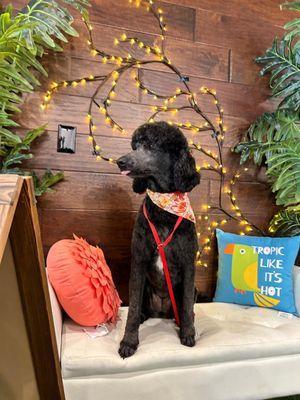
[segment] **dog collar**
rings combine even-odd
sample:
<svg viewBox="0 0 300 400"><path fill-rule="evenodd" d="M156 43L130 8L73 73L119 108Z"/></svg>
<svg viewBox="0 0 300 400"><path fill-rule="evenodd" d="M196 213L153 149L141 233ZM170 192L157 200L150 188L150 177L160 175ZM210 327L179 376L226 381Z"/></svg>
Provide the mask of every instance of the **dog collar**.
<svg viewBox="0 0 300 400"><path fill-rule="evenodd" d="M170 193L164 193L154 192L148 189L146 191L148 195L154 204L166 211L189 220L194 223L196 223L195 216L188 197L187 193L176 192Z"/></svg>

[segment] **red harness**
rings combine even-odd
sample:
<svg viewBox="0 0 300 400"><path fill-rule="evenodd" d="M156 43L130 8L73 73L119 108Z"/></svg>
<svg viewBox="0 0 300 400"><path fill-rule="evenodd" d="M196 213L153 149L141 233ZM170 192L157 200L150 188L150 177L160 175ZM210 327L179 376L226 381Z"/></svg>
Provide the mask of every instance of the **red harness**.
<svg viewBox="0 0 300 400"><path fill-rule="evenodd" d="M179 216L172 231L165 241L161 242L157 231L154 225L149 218L147 211L145 201L143 204L143 211L144 215L148 222L157 246L158 251L162 261L163 267L164 272L167 285L169 294L171 301L176 322L179 327L180 323L179 316L177 306L173 290L168 266L164 249L171 241L176 230L179 226L182 221L183 217Z"/></svg>

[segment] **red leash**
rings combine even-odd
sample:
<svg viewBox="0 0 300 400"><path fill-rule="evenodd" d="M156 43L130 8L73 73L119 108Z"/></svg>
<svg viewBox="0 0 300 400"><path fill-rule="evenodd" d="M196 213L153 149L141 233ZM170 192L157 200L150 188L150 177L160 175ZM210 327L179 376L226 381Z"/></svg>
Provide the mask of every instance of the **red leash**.
<svg viewBox="0 0 300 400"><path fill-rule="evenodd" d="M167 284L168 290L172 305L176 323L180 327L180 323L179 316L177 306L173 290L168 266L164 249L171 241L176 230L179 226L182 221L183 217L181 216L178 217L175 225L172 231L165 241L161 242L157 231L154 225L150 220L147 211L145 201L143 204L143 211L144 215L148 222L156 243L158 251L162 261L164 272Z"/></svg>

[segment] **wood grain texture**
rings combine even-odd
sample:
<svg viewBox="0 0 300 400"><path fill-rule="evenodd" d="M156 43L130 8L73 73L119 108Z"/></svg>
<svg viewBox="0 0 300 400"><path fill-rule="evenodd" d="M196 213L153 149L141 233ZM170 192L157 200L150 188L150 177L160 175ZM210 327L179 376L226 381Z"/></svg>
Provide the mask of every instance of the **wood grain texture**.
<svg viewBox="0 0 300 400"><path fill-rule="evenodd" d="M203 86L215 89L219 100L224 110L225 122L228 126L231 125L229 129L231 133L228 136L232 137L232 130L236 127L248 125L257 115L273 109L276 103L274 99L269 99L269 89L263 85L246 85L242 83L244 79L250 81L255 78L249 76L241 75L238 79L237 75L239 70L234 70L236 80L242 82L236 84L210 79L191 76L189 82L192 91L197 94L197 100L203 110L210 113L216 113L216 108L210 96L200 94L199 89ZM182 87L179 83L177 77L173 74L149 70L146 69L141 71L141 79L147 87L151 87L155 91L160 94L164 94L175 91L177 87ZM141 103L160 105L159 100L154 100L151 96L141 93ZM174 104L179 106L187 103L185 97L179 97ZM235 117L232 125L231 121L232 117Z"/></svg>
<svg viewBox="0 0 300 400"><path fill-rule="evenodd" d="M237 199L237 204L241 210L244 210L247 216L252 215L261 216L262 219L266 220L271 219L272 215L276 212L277 208L274 204L274 199L268 184L266 182L265 184L256 182L239 182L234 185L234 194ZM216 206L216 201L219 191L219 182L214 182L214 184L211 184L210 193L209 203ZM223 206L227 209L231 210L231 205L230 200L228 196L224 196Z"/></svg>
<svg viewBox="0 0 300 400"><path fill-rule="evenodd" d="M77 134L76 154L57 153L56 148L57 136L57 132L53 131L49 131L31 147L35 153L35 157L31 159L24 164L25 167L42 169L46 166L53 169L82 172L105 173L112 173L120 176L120 172L116 164L102 161L96 161L95 157L92 153L91 146L87 139L87 135ZM97 142L101 145L104 152L109 155L117 158L125 154L131 150L129 138L107 137L97 136ZM229 177L239 166L239 156L232 153L231 148L227 147L223 149L224 160L226 160L226 167L229 172ZM259 170L251 166L248 171L241 176L241 181L251 181L258 176ZM197 164L201 166L211 160L199 152L193 149L193 154L196 160ZM218 176L215 172L203 170L200 175L205 179L218 180ZM216 147L206 145L206 148L216 154Z"/></svg>
<svg viewBox="0 0 300 400"><path fill-rule="evenodd" d="M59 183L56 187L57 191L50 192L38 199L38 206L44 209L64 209L81 210L88 209L92 211L99 211L104 210L113 212L122 203L122 210L127 211L137 211L141 205L144 195L133 193L131 188L132 180L118 174L65 171L65 180ZM275 212L276 208L273 202L273 198L266 183L251 182L242 182L235 184L235 194L241 201L239 205L241 209L246 210L248 214L266 216L266 210L270 216ZM219 183L202 175L201 184L194 189L189 196L194 210L197 214L203 212L203 205L208 204L216 205L216 200L218 195ZM230 203L228 197L224 196L224 205L230 209ZM42 175L45 171L41 170L37 170L37 176ZM256 207L249 206L249 198Z"/></svg>
<svg viewBox="0 0 300 400"><path fill-rule="evenodd" d="M290 11L280 11L280 6L283 0L253 0L249 1L241 0L230 0L226 1L222 0L165 0L157 2L164 11L168 20L172 19L168 16L172 14L172 18L176 17L177 10L181 10L188 7L193 11L198 9L210 11L240 18L248 18L252 20L257 20L262 23L266 21L274 25L282 25L294 17L294 13ZM108 3L102 0L93 0L92 3L97 9L98 13L101 12L100 5L104 6L107 11L106 15L107 19L106 24L110 21L114 24L119 23L121 27L128 24L122 20L120 23L121 17L117 15L117 11L123 15L120 8L113 10L109 9L108 5L119 5L128 6L126 0L115 0ZM21 9L27 2L27 0L13 0L14 9ZM4 6L12 2L9 0L3 0L2 3ZM92 20L98 22L101 16L97 15L95 19L92 15ZM144 24L140 23L141 31L145 31ZM172 28L176 31L177 25L173 24ZM131 14L135 15L134 6ZM181 23L186 25L188 20ZM114 20L116 17L118 21Z"/></svg>
<svg viewBox="0 0 300 400"><path fill-rule="evenodd" d="M42 77L41 81L42 85L40 91L46 92L50 86L49 84L54 81L72 80L84 77L101 75L105 75L114 70L114 66L110 65L102 65L99 69L99 59L97 62L94 58L90 59L84 59L78 58L75 60L70 56L56 54L45 57L44 65L48 72L48 77ZM127 81L132 81L132 79L129 72L124 72L124 78L119 83L117 89L117 97L118 101L135 102L136 104L139 100L139 94L135 85L129 85ZM62 89L58 92L62 94L86 97L90 97L95 93L97 82L90 82L85 84L79 84L75 89L72 85ZM103 98L110 88L110 82L103 86L103 95L99 96L99 99Z"/></svg>
<svg viewBox="0 0 300 400"><path fill-rule="evenodd" d="M272 25L265 21L264 23L259 24L256 19L250 19L246 17L236 17L223 14L219 12L214 12L202 10L197 10L195 37L196 41L213 45L220 45L232 49L236 49L251 50L254 54L258 54L267 48L272 42L275 35L281 36L283 33L283 29ZM219 38L217 42L215 38Z"/></svg>
<svg viewBox="0 0 300 400"><path fill-rule="evenodd" d="M145 9L141 7L137 9L134 5L128 6L128 0L113 0L109 1L103 0L92 0L91 5L93 9L93 13L91 15L91 21L94 22L117 27L150 33L159 34L159 29L157 28L157 24L153 23L153 17ZM193 40L195 24L195 11L193 8L170 4L158 1L156 4L164 9L168 26L167 36L171 36L189 40Z"/></svg>
<svg viewBox="0 0 300 400"><path fill-rule="evenodd" d="M30 348L23 312L15 269L15 265L11 245L8 239L5 250L0 266L0 316L1 320L0 341L1 345L0 350L1 355L0 362L0 373L1 377L0 388L0 396L2 400L15 399L25 400L27 398L33 400L40 400Z"/></svg>
<svg viewBox="0 0 300 400"><path fill-rule="evenodd" d="M294 17L295 13L288 11L280 11L280 5L282 4L282 0L253 0L249 1L239 0L230 0L228 1L220 0L164 0L166 3L177 4L198 9L211 11L239 18L249 18L250 20L259 21L259 23L263 23L266 21L274 25L282 25Z"/></svg>
<svg viewBox="0 0 300 400"><path fill-rule="evenodd" d="M182 73L195 76L209 77L212 79L227 80L228 72L228 55L229 49L222 47L215 46L169 37L165 43L166 53L174 64L180 69ZM120 37L125 30L94 23L93 28L95 43L95 47L116 55L121 56L127 55L129 48L133 50L131 55L138 58L142 56L144 60L151 59L144 52L137 47L131 48L129 44L120 46L113 46L114 37ZM77 30L83 39L79 41L75 38L71 38L70 43L65 46L65 54L78 58L95 60L99 57L92 57L86 42L87 38L87 33L86 28L81 21L76 21L74 25ZM159 36L134 31L130 30L126 30L127 37L134 37L138 36L144 43L149 45L158 44ZM168 67L158 64L155 65L151 64L151 70L155 67L160 70L169 71Z"/></svg>
<svg viewBox="0 0 300 400"><path fill-rule="evenodd" d="M19 177L16 175L12 175L8 174L6 175L2 174L1 176L0 185L0 206L5 205L11 205L16 201L17 201L19 185ZM3 219L1 215L1 220Z"/></svg>
<svg viewBox="0 0 300 400"><path fill-rule="evenodd" d="M160 34L157 24L153 22L153 17L148 13L144 7L136 8L135 4L130 5L128 0L90 0L91 7L90 18L91 23L98 23L109 26L133 30L135 31L156 34ZM195 9L178 4L171 4L161 1L157 1L156 4L164 9L164 14L167 15L168 29L165 35L188 40L193 40L195 24ZM15 9L19 10L27 4L27 0L14 0L13 4ZM76 19L80 20L80 15L71 10ZM3 5L9 4L10 0L4 0Z"/></svg>
<svg viewBox="0 0 300 400"><path fill-rule="evenodd" d="M87 115L89 104L89 98L85 97L63 95L59 93L54 96L45 113L39 108L44 94L38 92L24 96L23 109L24 113L17 116L17 120L23 127L30 128L35 126L39 123L47 123L48 130L57 130L58 124L76 125L79 133L88 133ZM138 126L148 120L153 113L151 105L114 101L109 110L110 114L128 133L132 133ZM99 111L97 107L93 107L94 117L93 119L96 126L95 135L118 137L126 137L118 131L112 131L110 127L104 123L106 118ZM182 122L189 120L199 125L204 122L198 115L188 110L183 110L174 116L172 113L161 113L158 119ZM210 135L205 132L201 134L205 142ZM238 120L240 125L246 126L247 122L242 120ZM209 117L216 119L216 114L207 113ZM229 123L232 119L228 117Z"/></svg>
<svg viewBox="0 0 300 400"><path fill-rule="evenodd" d="M273 25L266 21L260 21L256 18L250 18L246 15L236 17L218 12L214 12L197 9L196 20L195 40L207 44L224 46L231 49L230 58L231 62L229 78L230 82L249 84L253 84L258 83L260 79L258 75L260 67L254 63L256 57L263 54L267 48L271 47L274 37L281 37L284 32L283 28ZM254 97L256 93L252 93L248 99L252 99L254 104L256 104ZM264 88L261 81L260 88Z"/></svg>
<svg viewBox="0 0 300 400"><path fill-rule="evenodd" d="M114 282L120 294L123 304L128 304L128 285L130 269L130 249L131 235L134 223L136 212L124 211L116 209L112 212L109 210L97 211L86 209L81 210L61 209L42 209L41 219L43 243L46 252L57 240L68 238L72 238L74 233L80 237L86 238L90 244L97 245L103 250L108 264L112 272Z"/></svg>
<svg viewBox="0 0 300 400"><path fill-rule="evenodd" d="M266 85L254 85L260 79L258 75L259 67L249 68L253 62L253 57L245 52L233 51L231 55L233 62L232 79L236 84L207 78L189 77L189 84L193 92L198 94L202 109L208 112L215 113L216 109L210 97L199 94L199 89L204 86L216 89L219 99L222 104L227 119L234 117L245 119L248 124L258 114L273 109L277 101L268 98L269 90ZM42 79L42 88L45 92L49 86L49 82L75 79L79 77L99 74L99 63L93 59L91 61L78 58L74 61L71 56L65 57L57 55L44 60L50 76ZM183 86L176 75L166 71L160 71L145 68L141 68L140 73L141 79L145 85L159 94L163 95L175 92L176 88ZM120 101L153 105L161 105L161 100L156 100L151 96L138 91L129 72L126 72L118 87L116 100ZM92 96L96 88L97 82L92 83L80 84L75 88L71 86L59 90L59 95L70 95L84 97ZM176 106L187 105L186 98L180 97L172 104ZM113 71L113 66L103 65L100 70L103 74ZM109 90L109 84L106 84L99 99L103 98ZM235 121L235 126L239 125L239 121Z"/></svg>
<svg viewBox="0 0 300 400"><path fill-rule="evenodd" d="M15 175L6 175L2 174L0 177L0 264L2 259L11 226L18 200L22 185L22 180L19 176Z"/></svg>
<svg viewBox="0 0 300 400"><path fill-rule="evenodd" d="M59 124L75 125L79 133L88 133L87 117L86 117L89 105L89 97L70 96L66 94L58 94L54 96L46 112L41 110L40 105L44 94L37 92L36 93L24 96L24 100L22 108L24 112L17 116L17 121L24 127L30 129L42 123L47 123L47 129L56 132ZM130 138L130 134L141 124L148 120L153 113L151 105L114 101L110 109L110 114L129 134L125 136L117 130L112 131L110 127L105 123L103 115L94 107L94 122L96 126L95 135L119 138ZM245 111L245 117L226 115L224 121L229 132L225 139L225 146L228 147L236 143L239 139L241 133L245 131L249 124L250 118L250 113L254 115L250 107L250 101L239 107L239 97L235 97L232 101L232 109L238 108L233 114L242 115L242 108L250 111ZM197 114L190 110L182 110L176 114L170 113L160 113L156 120L163 120L177 122L184 122L189 121L194 124L199 125L203 123L203 119ZM197 137L201 142L211 145L215 145L215 141L211 139L210 133L206 132L196 135L186 131L186 137L191 138ZM203 105L203 110L213 110L211 100L205 99L205 103L200 100ZM217 117L216 114L206 111L208 117L215 121ZM243 98L248 98L247 87L245 91L241 92ZM225 98L226 92L222 92L220 98ZM260 109L260 105L258 102L256 110Z"/></svg>
<svg viewBox="0 0 300 400"><path fill-rule="evenodd" d="M76 233L102 246L112 270L117 286L126 302L130 259L130 239L136 212L142 199L131 192L131 181L120 175L116 166L102 161L96 162L87 139L88 128L86 118L90 97L95 89L95 84L66 88L55 95L46 113L39 108L43 94L50 82L108 73L113 67L101 63L99 58L91 56L87 43L87 32L81 20L76 16L75 26L81 38L72 38L62 54L49 54L44 60L50 78L43 78L40 90L34 94L25 96L22 107L24 112L18 116L22 134L26 130L48 122L48 132L33 145L34 158L26 163L27 168L36 168L39 175L47 168L65 171L66 180L57 185L55 192L46 195L38 201L43 241L45 251L56 241ZM252 59L264 52L276 34L282 34L281 25L295 14L278 10L281 0L229 0L165 0L160 3L169 26L166 42L166 53L179 70L188 77L192 90L197 92L201 86L215 88L224 111L224 120L228 130L224 144L224 164L228 171L228 180L239 164L239 157L231 152L231 147L238 142L250 123L259 115L274 108L277 102L270 99L267 79L258 77L259 68ZM127 36L138 37L148 44L157 44L160 36L156 26L149 14L128 5L126 0L92 0L91 17L96 47L121 56L127 55L129 49L128 45L114 46L113 39L126 32ZM116 158L130 151L130 134L152 114L151 106L161 104L136 89L132 77L127 74L121 82L115 101L110 109L112 115L129 132L125 138L105 125L102 113L95 112L96 138L105 153ZM275 209L273 197L261 171L251 167L236 187L238 203L245 213L255 223L265 228ZM156 64L149 64L141 69L140 74L145 84L162 94L171 92L182 85L167 67ZM191 195L193 205L197 213L201 213L203 203L216 204L219 186L217 174L203 170L201 184ZM217 267L215 243L212 252L207 258L208 268L197 268L196 281L203 299L212 297L214 288ZM77 148L75 154L56 153L57 128L59 123L77 126ZM161 119L182 122L199 123L199 117L188 111L176 115L162 114ZM186 136L216 152L216 146L209 133L204 133L198 136L185 131ZM211 100L204 96L198 96L200 106L213 120L217 117ZM233 222L223 227L226 231L240 232L240 226ZM194 152L199 165L208 160L204 156ZM133 56L147 58L143 51L135 48ZM16 0L15 5L20 7L26 0ZM102 100L109 87L97 99ZM179 99L175 105L179 106L184 103Z"/></svg>
<svg viewBox="0 0 300 400"><path fill-rule="evenodd" d="M137 211L139 208L145 196L137 194L132 192L132 181L124 176L119 174L88 173L67 171L65 174L65 180L57 186L58 191L45 194L38 202L39 206L45 209L59 208L63 209L82 210L87 209L95 211L102 210L110 212L114 212L121 204L124 211ZM209 180L203 180L201 184L192 192L190 198L195 212L202 212L202 205L207 203L209 198Z"/></svg>
<svg viewBox="0 0 300 400"><path fill-rule="evenodd" d="M115 209L113 213L109 210L65 209L41 209L41 218L42 234L45 252L58 240L66 238L72 238L74 233L78 236L86 238L91 244L100 246L103 250L108 264L112 271L114 281L124 304L128 304L128 283L130 271L130 244L132 231L136 215L136 211L126 211ZM197 267L196 280L196 284L198 289L202 294L212 298L216 275L217 265L217 251L214 244L213 251L203 260L209 262L209 268ZM263 228L267 226L265 216L253 214L255 215L249 215L254 223ZM223 227L224 231L239 233L241 227L236 222L232 221ZM220 215L216 214L211 217L216 220L221 220ZM197 217L201 214L197 213Z"/></svg>
<svg viewBox="0 0 300 400"><path fill-rule="evenodd" d="M53 322L44 264L44 260L42 257L42 243L39 234L38 220L32 183L27 179L22 180L23 186L19 198L11 228L10 235L10 239L13 252L18 283L31 351L40 398L47 400L54 399L61 400L65 400L58 355ZM42 366L50 366L46 369Z"/></svg>

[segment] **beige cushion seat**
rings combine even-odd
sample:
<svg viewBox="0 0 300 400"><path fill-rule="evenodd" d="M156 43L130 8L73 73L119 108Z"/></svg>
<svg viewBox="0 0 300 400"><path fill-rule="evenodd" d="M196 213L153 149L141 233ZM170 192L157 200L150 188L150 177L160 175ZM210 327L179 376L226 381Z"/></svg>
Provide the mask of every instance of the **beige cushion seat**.
<svg viewBox="0 0 300 400"><path fill-rule="evenodd" d="M195 304L195 324L197 332L196 347L190 348L181 345L174 322L160 319L149 319L140 328L140 344L136 353L131 357L124 360L120 358L117 351L123 335L128 309L124 307L120 309L120 318L115 329L106 336L92 339L84 332L82 328L67 318L63 320L55 294L50 290L51 300L58 347L60 351L61 366L66 400L94 400L99 399L126 400L261 400L300 393L300 318L274 310L221 303ZM294 268L294 290L297 308L300 312L300 268Z"/></svg>
<svg viewBox="0 0 300 400"><path fill-rule="evenodd" d="M127 308L122 308L120 312L120 319L115 329L108 336L93 339L83 332L81 327L69 319L64 323L62 341L62 374L66 378L153 370L163 368L170 368L212 363L222 363L231 361L296 354L300 354L300 319L294 317L290 319L283 314L273 310L222 303L195 304L195 323L197 334L196 346L192 348L182 346L179 341L177 329L173 321L158 319L150 319L143 324L140 329L140 345L135 355L125 360L121 359L117 353L119 344L123 335L127 313Z"/></svg>

